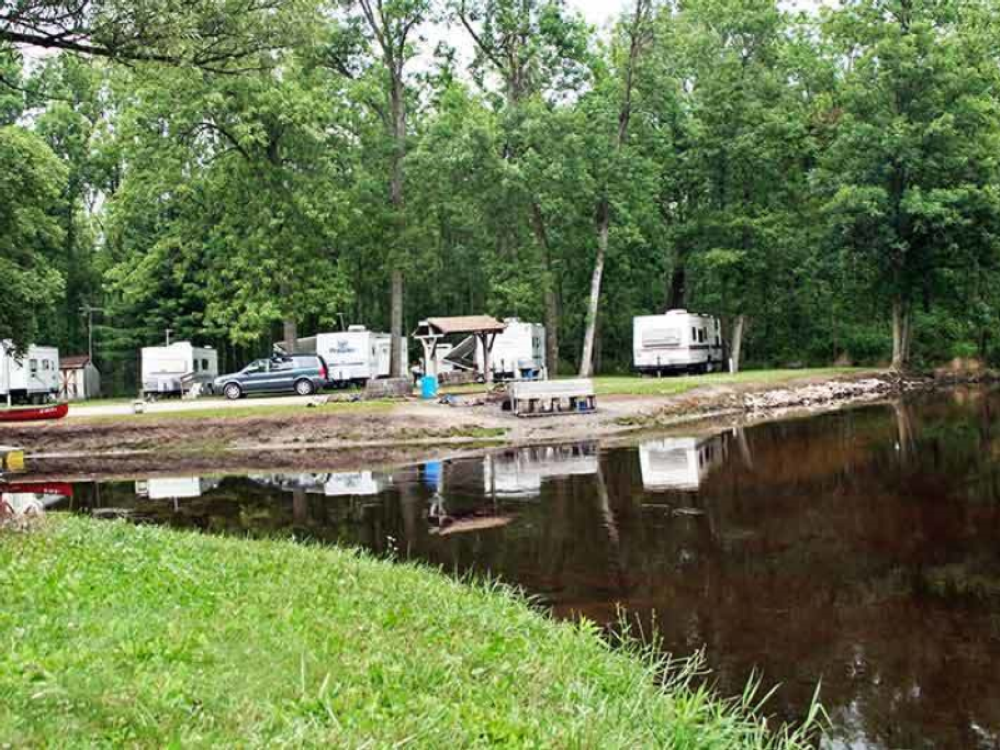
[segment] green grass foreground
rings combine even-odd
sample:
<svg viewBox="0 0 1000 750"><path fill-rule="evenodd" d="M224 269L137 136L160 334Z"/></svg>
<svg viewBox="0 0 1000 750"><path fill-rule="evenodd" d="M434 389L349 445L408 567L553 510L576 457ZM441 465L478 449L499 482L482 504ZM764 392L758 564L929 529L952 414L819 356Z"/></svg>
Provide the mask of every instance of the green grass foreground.
<svg viewBox="0 0 1000 750"><path fill-rule="evenodd" d="M722 703L679 679L657 688L654 662L605 645L593 626L556 623L499 586L460 583L418 566L378 561L354 551L276 541L252 542L69 517L50 517L31 533L0 533L0 746L202 746L473 747L806 747L799 736L771 735L744 710L747 700Z"/></svg>

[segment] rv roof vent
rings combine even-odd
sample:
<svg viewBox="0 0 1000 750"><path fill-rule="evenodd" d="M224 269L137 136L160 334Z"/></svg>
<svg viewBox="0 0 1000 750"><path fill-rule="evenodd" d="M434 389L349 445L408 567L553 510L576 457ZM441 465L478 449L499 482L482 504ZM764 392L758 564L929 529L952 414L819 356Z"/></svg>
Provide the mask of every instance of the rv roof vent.
<svg viewBox="0 0 1000 750"><path fill-rule="evenodd" d="M673 310L668 310L666 314L669 315L684 315L688 314L687 309L675 309Z"/></svg>
<svg viewBox="0 0 1000 750"><path fill-rule="evenodd" d="M348 332L362 332L366 331L366 327L363 325L350 325L348 328Z"/></svg>

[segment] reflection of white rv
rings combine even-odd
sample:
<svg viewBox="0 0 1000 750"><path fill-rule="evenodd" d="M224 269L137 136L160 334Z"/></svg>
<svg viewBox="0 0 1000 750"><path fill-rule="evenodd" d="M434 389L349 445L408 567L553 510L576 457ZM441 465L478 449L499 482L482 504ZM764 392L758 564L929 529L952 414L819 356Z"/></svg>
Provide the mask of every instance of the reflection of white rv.
<svg viewBox="0 0 1000 750"><path fill-rule="evenodd" d="M391 348L391 334L370 332L363 326L355 325L340 333L323 333L296 341L299 353L319 354L326 362L331 382L344 385L353 384L362 384L369 380L390 376ZM405 338L403 341L403 362L407 362L408 356Z"/></svg>
<svg viewBox="0 0 1000 750"><path fill-rule="evenodd" d="M210 387L215 378L219 376L217 351L209 347L197 347L188 342L177 342L167 346L143 348L141 352L142 395L164 396L179 395L196 384Z"/></svg>
<svg viewBox="0 0 1000 750"><path fill-rule="evenodd" d="M721 328L721 324L718 318L689 313L685 310L672 310L663 315L635 317L633 321L633 363L636 370L643 373L692 372L709 372L722 369L724 359Z"/></svg>
<svg viewBox="0 0 1000 750"><path fill-rule="evenodd" d="M316 473L261 475L251 476L255 482L287 491L301 490L311 494L322 494L328 497L353 496L372 496L384 491L392 479L377 475L370 471L361 472Z"/></svg>
<svg viewBox="0 0 1000 750"><path fill-rule="evenodd" d="M14 402L41 402L58 395L60 388L60 365L58 348L32 345L19 357L15 355L11 341L1 341L0 346L0 398Z"/></svg>
<svg viewBox="0 0 1000 750"><path fill-rule="evenodd" d="M521 497L537 497L540 493L544 479L567 476L596 474L598 470L598 452L596 443L531 447L508 451L486 456L484 460L484 481L486 493L491 496L516 498Z"/></svg>
<svg viewBox="0 0 1000 750"><path fill-rule="evenodd" d="M219 485L219 480L195 477L159 477L136 481L135 492L138 497L154 500L175 499L191 499L201 497L203 493L210 491Z"/></svg>
<svg viewBox="0 0 1000 750"><path fill-rule="evenodd" d="M713 469L724 463L726 456L726 443L721 435L708 438L668 438L649 441L639 445L640 462L643 485L647 491L667 491L672 490L695 491Z"/></svg>
<svg viewBox="0 0 1000 750"><path fill-rule="evenodd" d="M546 332L542 324L523 322L515 318L509 318L504 321L507 328L495 337L490 356L490 367L496 380L544 379L546 375ZM482 375L484 371L484 348L481 339L476 336L470 336L460 342L442 357L453 368L464 370L474 370Z"/></svg>

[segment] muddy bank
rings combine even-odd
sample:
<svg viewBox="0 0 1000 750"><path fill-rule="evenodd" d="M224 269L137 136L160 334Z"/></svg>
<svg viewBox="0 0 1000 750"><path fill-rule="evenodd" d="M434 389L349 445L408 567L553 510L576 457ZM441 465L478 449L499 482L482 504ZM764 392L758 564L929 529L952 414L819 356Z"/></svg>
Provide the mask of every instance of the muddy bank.
<svg viewBox="0 0 1000 750"><path fill-rule="evenodd" d="M696 424L699 429L765 420L891 398L908 391L923 390L985 379L986 375L940 378L903 378L886 372L824 379L807 378L772 387L765 384L715 385L698 388L678 396L601 396L596 414L521 420L468 396L453 405L406 402L388 409L325 413L303 408L301 414L244 417L107 419L98 421L70 420L50 424L0 428L0 443L22 445L28 453L28 478L68 477L84 478L251 471L263 467L274 470L350 470L364 467L397 465L417 460L465 455L493 448L547 442L620 438L636 432Z"/></svg>

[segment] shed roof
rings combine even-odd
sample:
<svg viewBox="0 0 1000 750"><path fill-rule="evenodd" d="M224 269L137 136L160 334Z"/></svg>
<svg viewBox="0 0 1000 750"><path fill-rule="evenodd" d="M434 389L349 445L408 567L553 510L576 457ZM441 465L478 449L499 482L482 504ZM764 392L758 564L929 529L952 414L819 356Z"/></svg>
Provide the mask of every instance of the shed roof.
<svg viewBox="0 0 1000 750"><path fill-rule="evenodd" d="M65 369L69 370L74 369L82 369L92 362L88 355L77 355L75 356L68 356L60 358L60 369Z"/></svg>
<svg viewBox="0 0 1000 750"><path fill-rule="evenodd" d="M498 333L505 330L506 324L490 316L483 315L475 316L445 317L430 318L418 325L417 334L421 333L425 327L431 329L427 332L442 335L484 333Z"/></svg>

